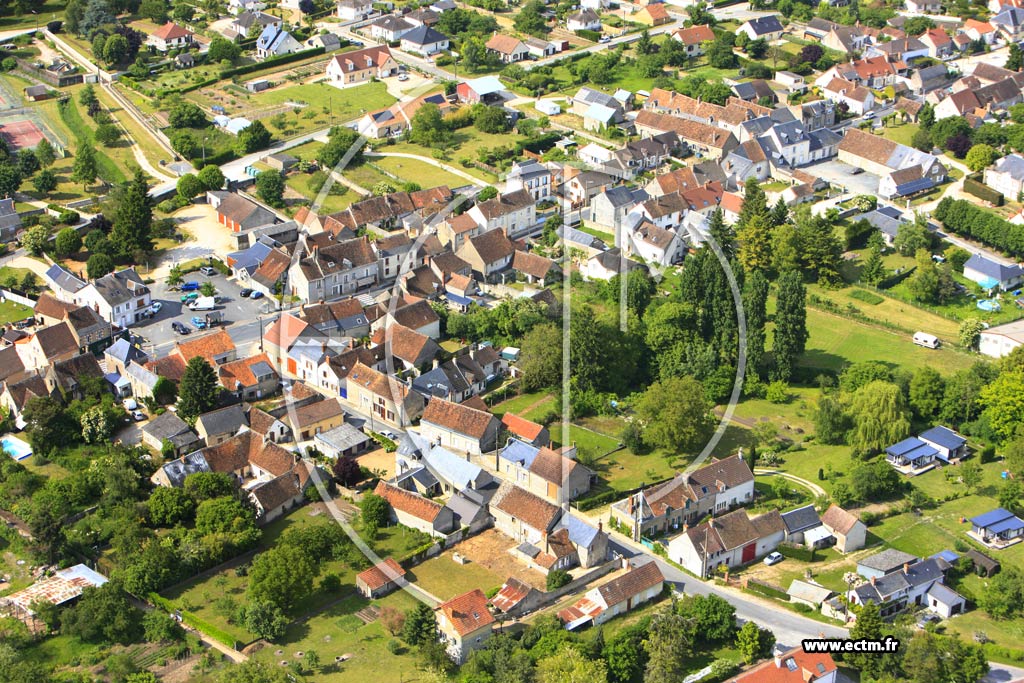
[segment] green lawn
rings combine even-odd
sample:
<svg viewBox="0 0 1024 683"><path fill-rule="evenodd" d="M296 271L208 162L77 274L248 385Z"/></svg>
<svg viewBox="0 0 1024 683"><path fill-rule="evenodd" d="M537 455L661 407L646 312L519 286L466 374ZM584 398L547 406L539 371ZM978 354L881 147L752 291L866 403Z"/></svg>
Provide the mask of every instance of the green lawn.
<svg viewBox="0 0 1024 683"><path fill-rule="evenodd" d="M808 307L807 312L807 324L809 335L805 354L800 361L801 366L826 370L837 371L849 363L867 360L874 360L911 370L925 366L930 366L948 372L967 367L980 358L976 355L968 354L949 348L937 350L925 349L914 344L909 334L873 326L835 314Z"/></svg>
<svg viewBox="0 0 1024 683"><path fill-rule="evenodd" d="M13 302L5 299L0 305L0 323L4 323L18 321L32 316L33 312L31 308Z"/></svg>
<svg viewBox="0 0 1024 683"><path fill-rule="evenodd" d="M444 185L455 188L468 184L467 180L446 171L429 162L413 159L394 157L377 157L370 160L373 166L395 175L405 181L416 183L425 189Z"/></svg>
<svg viewBox="0 0 1024 683"><path fill-rule="evenodd" d="M920 125L915 123L898 123L895 125L887 126L882 129L882 136L888 139L907 146L911 146L913 136L920 129Z"/></svg>
<svg viewBox="0 0 1024 683"><path fill-rule="evenodd" d="M343 210L361 198L357 192L340 183L334 183L330 192L324 199L322 204L318 210L320 214L332 214ZM311 202L319 196L319 191L314 191L311 185L313 174L297 172L289 174L286 178L286 185L300 194Z"/></svg>
<svg viewBox="0 0 1024 683"><path fill-rule="evenodd" d="M808 287L808 291L823 299L830 300L845 308L851 305L863 314L881 322L900 327L911 332L922 330L937 335L948 345L957 344L959 323L945 316L934 313L900 299L889 296L889 291L868 290L869 294L879 296L882 300L878 303L871 303L857 298L853 293L866 291L855 287L848 287L841 289L825 289L816 284ZM899 291L902 284L893 290Z"/></svg>
<svg viewBox="0 0 1024 683"><path fill-rule="evenodd" d="M499 575L474 561L464 565L457 564L452 558L452 551L447 551L416 566L408 572L406 578L428 592L444 601L477 588L485 592L496 587L500 587L507 577Z"/></svg>
<svg viewBox="0 0 1024 683"><path fill-rule="evenodd" d="M403 645L395 645L397 654L392 654L389 644L394 638L387 633L378 620L366 624L355 614L371 604L381 608L388 607L407 613L415 604L415 599L401 590L372 603L356 594L328 607L322 612L304 622L291 625L283 638L272 647L264 648L255 655L256 659L277 664L301 661L301 653L316 651L322 665L315 674L303 679L324 683L345 683L349 681L402 681L409 682L438 680L420 668L421 659L415 651ZM344 662L336 662L335 657L346 657Z"/></svg>
<svg viewBox="0 0 1024 683"><path fill-rule="evenodd" d="M328 125L336 125L356 118L367 112L388 107L397 100L388 93L384 83L377 82L342 90L322 82L304 85L293 85L283 88L277 88L253 95L248 101L251 106L266 108L291 103L303 105L308 109L327 116Z"/></svg>

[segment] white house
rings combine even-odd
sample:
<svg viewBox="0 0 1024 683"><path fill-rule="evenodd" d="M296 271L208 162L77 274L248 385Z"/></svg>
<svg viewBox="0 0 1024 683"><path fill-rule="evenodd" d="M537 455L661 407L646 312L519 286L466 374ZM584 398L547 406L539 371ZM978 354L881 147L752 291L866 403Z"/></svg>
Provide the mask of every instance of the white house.
<svg viewBox="0 0 1024 683"><path fill-rule="evenodd" d="M777 509L750 519L745 509L739 509L690 528L669 542L668 551L669 558L697 576L709 576L720 566L735 568L755 561L776 549L785 536L785 526Z"/></svg>
<svg viewBox="0 0 1024 683"><path fill-rule="evenodd" d="M753 18L743 23L736 31L737 34L741 33L745 33L750 40L763 39L770 42L780 39L784 30L782 24L777 16L773 15Z"/></svg>
<svg viewBox="0 0 1024 683"><path fill-rule="evenodd" d="M995 358L1002 358L1008 355L1016 348L1024 343L1024 320L1019 320L992 327L982 331L979 342L979 353Z"/></svg>
<svg viewBox="0 0 1024 683"><path fill-rule="evenodd" d="M421 25L403 35L400 42L401 50L426 56L431 56L449 49L450 42L448 37L433 28Z"/></svg>
<svg viewBox="0 0 1024 683"><path fill-rule="evenodd" d="M664 578L656 562L651 561L641 566L630 569L627 573L589 591L579 600L572 605L558 612L558 616L568 630L573 630L586 625L599 625L619 615L627 612L659 596L664 588Z"/></svg>
<svg viewBox="0 0 1024 683"><path fill-rule="evenodd" d="M112 324L124 327L129 327L144 319L148 313L152 302L151 291L134 269L125 269L104 276L90 282L74 295L74 302L81 306L87 306L95 310L106 320Z"/></svg>
<svg viewBox="0 0 1024 683"><path fill-rule="evenodd" d="M593 9L583 9L577 12L571 13L566 17L566 29L574 32L583 30L592 31L600 31L602 26L599 15Z"/></svg>
<svg viewBox="0 0 1024 683"><path fill-rule="evenodd" d="M257 58L261 60L294 53L302 50L302 45L286 31L274 26L267 26L257 40L256 47Z"/></svg>
<svg viewBox="0 0 1024 683"><path fill-rule="evenodd" d="M165 53L173 49L180 49L188 46L194 41L194 35L191 31L168 20L166 24L147 36L146 44L156 49L157 51Z"/></svg>
<svg viewBox="0 0 1024 683"><path fill-rule="evenodd" d="M369 15L373 10L373 3L369 0L339 0L337 4L337 16L344 21L354 21L362 19Z"/></svg>
<svg viewBox="0 0 1024 683"><path fill-rule="evenodd" d="M1016 201L1024 191L1024 156L1017 154L1011 154L999 159L992 168L986 169L984 175L984 181L987 186L1001 193L1011 201Z"/></svg>

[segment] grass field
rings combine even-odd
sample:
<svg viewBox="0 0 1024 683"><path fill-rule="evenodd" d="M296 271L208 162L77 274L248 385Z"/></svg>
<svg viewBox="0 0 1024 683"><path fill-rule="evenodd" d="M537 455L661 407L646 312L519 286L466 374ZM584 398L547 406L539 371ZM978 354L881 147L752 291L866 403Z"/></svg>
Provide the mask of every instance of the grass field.
<svg viewBox="0 0 1024 683"><path fill-rule="evenodd" d="M976 355L970 354L947 348L936 351L914 345L909 334L873 326L831 313L808 307L807 312L807 324L809 335L805 354L799 364L806 367L837 371L849 363L867 360L875 360L912 370L926 365L947 372L967 367L980 358ZM908 311L915 315L919 309L908 307ZM871 307L872 316L878 307Z"/></svg>
<svg viewBox="0 0 1024 683"><path fill-rule="evenodd" d="M885 126L882 130L882 136L893 141L910 147L915 133L920 129L920 125L915 123L896 123L896 125Z"/></svg>
<svg viewBox="0 0 1024 683"><path fill-rule="evenodd" d="M447 551L414 567L408 574L406 578L414 582L423 589L444 601L477 588L485 592L496 587L500 587L507 577L499 575L474 561L462 566L453 560L451 551Z"/></svg>
<svg viewBox="0 0 1024 683"><path fill-rule="evenodd" d="M395 175L405 181L419 184L423 189L444 185L455 188L468 184L467 180L446 171L428 162L414 159L395 157L376 157L369 160L372 165L382 170Z"/></svg>
<svg viewBox="0 0 1024 683"><path fill-rule="evenodd" d="M392 638L377 620L366 624L355 614L372 604L381 607L389 607L405 612L415 606L415 600L405 592L399 591L372 603L357 595L350 596L328 607L310 619L290 625L285 636L272 647L265 648L254 655L258 659L275 664L301 661L303 652L316 651L322 664L312 680L324 683L341 683L354 680L401 681L412 682L438 680L418 667L419 656L407 646L396 646L395 654L387 647ZM335 657L346 656L345 662L337 663Z"/></svg>
<svg viewBox="0 0 1024 683"><path fill-rule="evenodd" d="M11 301L6 300L0 303L0 323L6 323L25 319L32 316L33 312L31 308L22 305Z"/></svg>
<svg viewBox="0 0 1024 683"><path fill-rule="evenodd" d="M361 198L358 193L340 183L333 183L331 192L324 199L322 204L317 211L322 214L329 214L344 210L351 204ZM299 172L289 174L286 178L286 185L306 198L310 203L316 199L319 191L314 191L311 185L313 175Z"/></svg>

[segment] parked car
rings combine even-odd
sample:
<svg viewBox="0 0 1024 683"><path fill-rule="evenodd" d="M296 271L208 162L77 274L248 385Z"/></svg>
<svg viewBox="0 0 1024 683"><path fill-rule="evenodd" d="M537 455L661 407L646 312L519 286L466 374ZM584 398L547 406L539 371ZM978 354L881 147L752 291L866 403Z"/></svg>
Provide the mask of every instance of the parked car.
<svg viewBox="0 0 1024 683"><path fill-rule="evenodd" d="M263 292L253 290L249 296L249 298L254 300L263 298Z"/></svg>
<svg viewBox="0 0 1024 683"><path fill-rule="evenodd" d="M396 442L399 440L399 436L395 433L391 431L387 430L383 430L379 433L386 438Z"/></svg>
<svg viewBox="0 0 1024 683"><path fill-rule="evenodd" d="M181 283L180 290L184 292L190 292L197 291L200 286L198 282L190 281Z"/></svg>
<svg viewBox="0 0 1024 683"><path fill-rule="evenodd" d="M136 421L143 421L147 418L146 414L139 410L134 410L131 414L132 418Z"/></svg>
<svg viewBox="0 0 1024 683"><path fill-rule="evenodd" d="M163 306L162 302L158 301L151 302L150 309L151 313L155 314L159 313Z"/></svg>
<svg viewBox="0 0 1024 683"><path fill-rule="evenodd" d="M192 292L182 296L180 299L181 303L187 304L193 301L199 297L199 292Z"/></svg>
<svg viewBox="0 0 1024 683"><path fill-rule="evenodd" d="M138 407L138 403L134 398L128 397L123 400L123 404L124 408L128 411L135 411Z"/></svg>
<svg viewBox="0 0 1024 683"><path fill-rule="evenodd" d="M244 298L248 298L253 292L253 290L249 288L244 288L240 290L239 295Z"/></svg>
<svg viewBox="0 0 1024 683"><path fill-rule="evenodd" d="M191 319L191 323L199 330L206 329L207 325L206 321L202 318L198 316L193 316Z"/></svg>
<svg viewBox="0 0 1024 683"><path fill-rule="evenodd" d="M191 331L189 327L177 321L173 321L171 326L173 330L179 334L183 335L187 335Z"/></svg>
<svg viewBox="0 0 1024 683"><path fill-rule="evenodd" d="M15 328L21 330L25 329L33 325L35 321L33 317L16 322L15 324Z"/></svg>
<svg viewBox="0 0 1024 683"><path fill-rule="evenodd" d="M398 76L398 81L404 82L409 80L409 77L407 73L400 73Z"/></svg>
<svg viewBox="0 0 1024 683"><path fill-rule="evenodd" d="M603 36L599 39L599 43L604 44L609 43L612 39L608 36Z"/></svg>
<svg viewBox="0 0 1024 683"><path fill-rule="evenodd" d="M926 612L919 618L916 624L918 628L922 629L926 628L928 624L932 623L936 623L942 620L939 615L930 612Z"/></svg>
<svg viewBox="0 0 1024 683"><path fill-rule="evenodd" d="M211 266L204 266L200 268L200 273L208 277L212 276L216 274L216 269Z"/></svg>
<svg viewBox="0 0 1024 683"><path fill-rule="evenodd" d="M767 555L763 561L766 565L770 566L778 563L782 561L784 557L781 553L777 552L773 552Z"/></svg>

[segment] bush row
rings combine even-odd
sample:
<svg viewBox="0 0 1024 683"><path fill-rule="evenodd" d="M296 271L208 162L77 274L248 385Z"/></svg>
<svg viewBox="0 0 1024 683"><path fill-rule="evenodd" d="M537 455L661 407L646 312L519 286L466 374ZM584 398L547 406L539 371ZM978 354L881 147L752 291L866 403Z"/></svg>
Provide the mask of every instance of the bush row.
<svg viewBox="0 0 1024 683"><path fill-rule="evenodd" d="M802 546L782 544L776 550L785 557L805 562L815 562L823 558L818 557L814 549L809 549Z"/></svg>
<svg viewBox="0 0 1024 683"><path fill-rule="evenodd" d="M789 601L789 597L787 593L778 588L754 579L748 579L746 582L746 589L751 592L772 598L779 599L785 601Z"/></svg>
<svg viewBox="0 0 1024 683"><path fill-rule="evenodd" d="M588 497L579 499L576 503L576 507L581 511L586 511L594 509L613 502L619 499L623 494L617 491L607 491Z"/></svg>
<svg viewBox="0 0 1024 683"><path fill-rule="evenodd" d="M178 612L183 623L195 629L225 645L238 651L240 645L239 641L225 631L209 623L191 612L178 608L170 601L156 593L150 593L147 597L151 603L162 608L171 614Z"/></svg>
<svg viewBox="0 0 1024 683"><path fill-rule="evenodd" d="M1024 257L1024 226L1015 225L993 213L977 207L967 200L955 200L947 196L938 205L933 216L943 223L947 229L962 236L976 239L988 246L998 249L1015 258Z"/></svg>
<svg viewBox="0 0 1024 683"><path fill-rule="evenodd" d="M974 177L968 177L964 179L963 187L964 191L996 206L1002 206L1004 202L1004 198L1003 194L985 185Z"/></svg>

